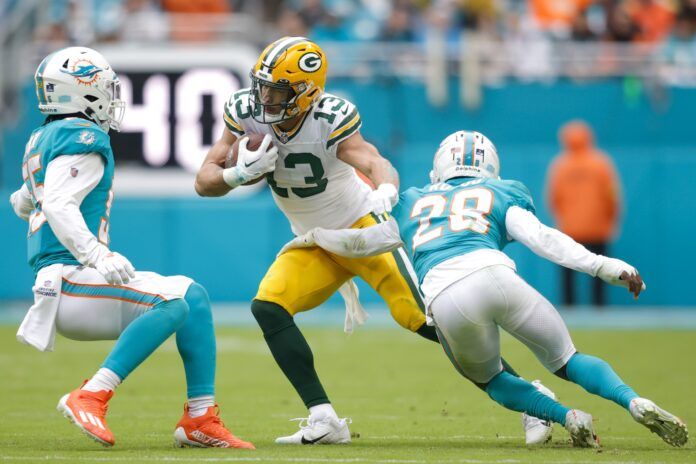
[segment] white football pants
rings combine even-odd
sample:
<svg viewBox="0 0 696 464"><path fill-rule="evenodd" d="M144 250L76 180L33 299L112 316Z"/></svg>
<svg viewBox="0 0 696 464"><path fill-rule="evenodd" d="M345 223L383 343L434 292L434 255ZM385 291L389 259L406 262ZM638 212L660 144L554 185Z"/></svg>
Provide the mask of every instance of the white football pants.
<svg viewBox="0 0 696 464"><path fill-rule="evenodd" d="M576 351L564 321L552 305L538 292L528 284L511 268L500 264L481 269L467 276L448 287L435 298L430 307L437 328L443 338L442 343L450 359L462 375L479 384L487 383L502 370L500 354L500 343L499 326L526 345L549 371L554 372L561 368Z"/></svg>
<svg viewBox="0 0 696 464"><path fill-rule="evenodd" d="M184 297L192 280L184 276L163 276L153 272L136 272L136 276L129 283L122 286L109 285L98 271L92 268L65 265L62 272L62 285L56 320L56 331L65 337L76 340L110 340L117 339L126 327L135 319L160 302Z"/></svg>

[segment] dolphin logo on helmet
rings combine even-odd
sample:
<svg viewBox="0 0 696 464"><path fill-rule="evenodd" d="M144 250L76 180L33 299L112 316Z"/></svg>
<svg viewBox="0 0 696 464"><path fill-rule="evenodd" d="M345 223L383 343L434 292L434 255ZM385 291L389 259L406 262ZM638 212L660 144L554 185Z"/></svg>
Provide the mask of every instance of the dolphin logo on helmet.
<svg viewBox="0 0 696 464"><path fill-rule="evenodd" d="M76 63L73 67L77 69L70 70L63 68L60 69L61 72L68 74L76 78L79 83L86 85L90 85L97 79L97 74L105 70L96 66L90 62L85 60L84 62L80 63L81 62Z"/></svg>

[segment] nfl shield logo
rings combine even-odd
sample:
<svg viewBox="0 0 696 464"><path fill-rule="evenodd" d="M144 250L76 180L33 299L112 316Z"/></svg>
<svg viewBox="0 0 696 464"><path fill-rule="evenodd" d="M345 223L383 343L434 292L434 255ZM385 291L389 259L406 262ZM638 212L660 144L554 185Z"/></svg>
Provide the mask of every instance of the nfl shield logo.
<svg viewBox="0 0 696 464"><path fill-rule="evenodd" d="M78 174L78 169L74 167L71 167L70 171L70 175L73 177L76 177Z"/></svg>
<svg viewBox="0 0 696 464"><path fill-rule="evenodd" d="M285 144L287 143L289 138L287 133L283 132L280 135L279 139L281 143Z"/></svg>

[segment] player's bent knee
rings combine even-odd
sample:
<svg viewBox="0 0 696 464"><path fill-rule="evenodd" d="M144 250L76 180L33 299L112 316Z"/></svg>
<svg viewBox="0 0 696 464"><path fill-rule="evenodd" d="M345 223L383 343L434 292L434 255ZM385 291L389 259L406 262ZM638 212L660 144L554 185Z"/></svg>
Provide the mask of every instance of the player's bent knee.
<svg viewBox="0 0 696 464"><path fill-rule="evenodd" d="M208 293L202 285L194 281L189 287L184 298L189 307L190 314L196 314L196 317L200 317L206 314L212 314L212 311Z"/></svg>
<svg viewBox="0 0 696 464"><path fill-rule="evenodd" d="M183 298L177 298L163 302L157 305L152 308L153 311L163 311L171 318L173 326L177 329L182 325L183 325L187 318L189 313L189 306Z"/></svg>
<svg viewBox="0 0 696 464"><path fill-rule="evenodd" d="M413 332L417 332L422 327L426 320L425 316L413 298L403 297L398 297L387 301L387 303L391 314L395 321L404 328Z"/></svg>
<svg viewBox="0 0 696 464"><path fill-rule="evenodd" d="M569 359L562 367L552 373L558 377L567 381L569 380L567 373L567 369L568 363L571 360ZM571 358L572 360L572 355Z"/></svg>
<svg viewBox="0 0 696 464"><path fill-rule="evenodd" d="M294 320L287 310L278 304L262 300L254 299L251 305L251 311L257 321L265 336L269 336L286 328L294 325Z"/></svg>
<svg viewBox="0 0 696 464"><path fill-rule="evenodd" d="M199 283L194 281L190 285L186 293L185 298L187 300L208 300L209 296L206 289Z"/></svg>

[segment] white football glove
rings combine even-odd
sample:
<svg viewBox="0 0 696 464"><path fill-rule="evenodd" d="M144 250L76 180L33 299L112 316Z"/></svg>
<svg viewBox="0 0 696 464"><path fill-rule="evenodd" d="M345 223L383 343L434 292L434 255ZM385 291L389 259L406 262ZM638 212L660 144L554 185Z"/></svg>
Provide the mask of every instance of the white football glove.
<svg viewBox="0 0 696 464"><path fill-rule="evenodd" d="M29 193L25 186L24 186L10 195L10 202L16 215L20 218L26 221L28 220L34 208L34 206Z"/></svg>
<svg viewBox="0 0 696 464"><path fill-rule="evenodd" d="M135 269L127 258L116 252L109 252L100 257L96 262L94 267L105 279L110 285L120 285L127 284L131 279L135 277Z"/></svg>
<svg viewBox="0 0 696 464"><path fill-rule="evenodd" d="M268 148L272 140L270 134L266 134L261 144L257 150L253 151L247 148L249 137L241 137L238 148L238 156L236 166L223 170L223 178L227 184L234 188L235 187L257 178L269 172L274 171L276 162L278 157L278 148L275 146Z"/></svg>
<svg viewBox="0 0 696 464"><path fill-rule="evenodd" d="M638 273L637 269L625 262L621 260L613 258L602 256L602 263L597 273L597 277L612 285L626 287L624 288L629 288L629 281L620 278L624 271L630 275L637 275ZM646 286L643 281L641 290L645 290Z"/></svg>
<svg viewBox="0 0 696 464"><path fill-rule="evenodd" d="M294 238L290 241L285 244L278 253L277 256L278 257L283 254L292 249L301 248L308 248L317 246L315 238L314 233L316 229L313 229L308 232L302 235L298 236Z"/></svg>
<svg viewBox="0 0 696 464"><path fill-rule="evenodd" d="M382 215L380 214L391 212L392 208L397 204L399 197L397 188L392 184L384 183L374 190L368 195L368 200L370 201L372 208L372 212L377 215Z"/></svg>

